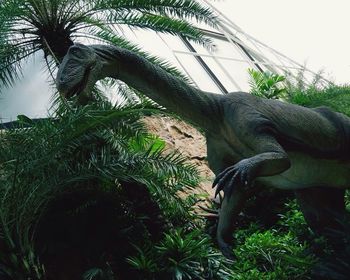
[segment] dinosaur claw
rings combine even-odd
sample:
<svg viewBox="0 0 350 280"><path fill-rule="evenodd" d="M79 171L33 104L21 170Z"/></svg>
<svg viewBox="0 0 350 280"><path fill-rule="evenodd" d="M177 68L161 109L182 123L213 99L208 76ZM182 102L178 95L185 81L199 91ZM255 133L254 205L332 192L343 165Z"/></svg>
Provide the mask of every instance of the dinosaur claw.
<svg viewBox="0 0 350 280"><path fill-rule="evenodd" d="M219 215L217 214L198 214L198 216L208 219L218 219L219 217Z"/></svg>
<svg viewBox="0 0 350 280"><path fill-rule="evenodd" d="M251 183L250 172L245 165L241 165L237 164L236 165L226 168L225 170L218 174L213 183L212 187L215 188L216 186L215 199L221 190L224 190L225 195L229 197L232 193L233 189L236 185L246 186L246 187L250 185Z"/></svg>
<svg viewBox="0 0 350 280"><path fill-rule="evenodd" d="M229 198L232 195L233 189L235 185L235 181L237 181L237 179L238 173L236 172L232 177L229 182L226 186L225 191L225 196L226 194Z"/></svg>
<svg viewBox="0 0 350 280"><path fill-rule="evenodd" d="M232 189L231 185L233 185L233 183L232 183L235 179L237 175L237 171L235 167L234 166L230 166L232 167L227 168L222 172L218 174L213 183L213 189L216 185L215 199L221 190L224 190L224 192L229 194L232 192L228 189ZM229 184L225 183L229 180L230 178ZM230 180L231 175L232 177Z"/></svg>
<svg viewBox="0 0 350 280"><path fill-rule="evenodd" d="M214 198L216 198L219 193L220 193L220 191L219 187L218 187L215 192Z"/></svg>
<svg viewBox="0 0 350 280"><path fill-rule="evenodd" d="M222 194L219 193L219 198L220 206L222 204L223 198Z"/></svg>
<svg viewBox="0 0 350 280"><path fill-rule="evenodd" d="M213 180L212 188L214 188L218 185L221 180L222 175L221 177L220 174L221 176L221 172L218 176L217 175L214 181Z"/></svg>
<svg viewBox="0 0 350 280"><path fill-rule="evenodd" d="M213 188L217 185L221 184L220 183L225 177L227 169L225 169L225 170L217 175L214 181L212 187L213 185Z"/></svg>

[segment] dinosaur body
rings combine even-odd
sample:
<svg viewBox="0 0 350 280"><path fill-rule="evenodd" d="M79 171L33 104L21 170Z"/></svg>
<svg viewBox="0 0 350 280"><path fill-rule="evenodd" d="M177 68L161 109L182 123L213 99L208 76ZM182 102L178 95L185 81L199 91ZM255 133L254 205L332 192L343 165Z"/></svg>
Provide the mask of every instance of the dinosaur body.
<svg viewBox="0 0 350 280"><path fill-rule="evenodd" d="M350 118L325 108L310 109L274 100L263 99L241 92L222 95L205 92L191 86L138 55L118 47L94 45L90 46L76 45L70 48L58 71L57 82L59 91L66 96L90 91L92 86L98 80L108 76L122 81L142 92L161 105L173 111L203 129L206 135L209 165L217 177L214 182L218 192L224 190L224 198L221 208L217 233L218 244L225 256L231 256L230 242L234 228L234 218L241 210L248 196L247 190L253 187L255 180L271 187L294 190L309 225L316 231L322 231L322 227L332 226L335 218L327 212L337 208L338 213L345 211L344 200L344 190L350 186Z"/></svg>
<svg viewBox="0 0 350 280"><path fill-rule="evenodd" d="M279 169L256 179L272 187L284 189L294 189L318 186L327 186L332 185L337 188L348 188L350 181L350 118L325 108L310 109L274 100L262 99L246 93L234 93L220 97L223 105L223 114L218 122L217 131L211 131L207 132L209 164L216 174L225 167L215 164L219 162L227 167L245 159L250 158L268 152L280 153L281 158L288 158L291 167L280 173ZM225 150L219 154L218 150Z"/></svg>

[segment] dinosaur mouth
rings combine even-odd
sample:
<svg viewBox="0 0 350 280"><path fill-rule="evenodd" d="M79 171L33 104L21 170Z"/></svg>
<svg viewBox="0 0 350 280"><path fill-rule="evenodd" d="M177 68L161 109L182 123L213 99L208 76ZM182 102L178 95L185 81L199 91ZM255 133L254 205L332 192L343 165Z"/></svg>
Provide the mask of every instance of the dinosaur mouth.
<svg viewBox="0 0 350 280"><path fill-rule="evenodd" d="M66 98L70 98L76 95L78 95L82 92L83 92L87 85L92 68L93 65L92 64L85 68L83 77L71 90L67 92L66 97Z"/></svg>

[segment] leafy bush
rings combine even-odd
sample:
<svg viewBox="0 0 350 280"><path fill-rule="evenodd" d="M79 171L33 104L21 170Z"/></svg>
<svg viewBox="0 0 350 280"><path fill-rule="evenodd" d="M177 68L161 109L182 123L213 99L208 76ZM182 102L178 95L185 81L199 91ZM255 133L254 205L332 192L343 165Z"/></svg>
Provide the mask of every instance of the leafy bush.
<svg viewBox="0 0 350 280"><path fill-rule="evenodd" d="M287 90L285 85L282 85L286 78L284 76L269 72L260 72L249 68L248 72L250 76L250 80L249 83L251 88L250 91L253 95L270 99L277 99L283 97Z"/></svg>
<svg viewBox="0 0 350 280"><path fill-rule="evenodd" d="M234 265L235 270L239 273L231 279L308 279L309 272L314 261L311 256L307 256L305 253L306 245L299 243L295 236L290 233L284 234L279 233L273 230L269 230L264 232L256 232L246 238L244 242L238 245L234 250L237 260Z"/></svg>
<svg viewBox="0 0 350 280"><path fill-rule="evenodd" d="M1 168L0 187L0 266L2 273L16 279L25 279L29 278L44 279L44 270L37 257L45 255L42 250L47 251L48 244L44 244L45 238L38 238L39 230L45 233L52 217L63 223L56 225L57 232L61 232L64 237L68 232L72 235L85 234L83 230L70 230L78 224L85 225L91 209L97 209L109 205L110 209L100 214L112 218L118 216L125 221L119 221L119 226L139 224L142 228L126 234L143 241L150 233L150 229L159 218L150 216L150 202L143 207L144 202L152 200L157 203L165 224L184 226L193 215L191 209L195 200L181 200L178 193L185 188L194 187L198 181L198 176L194 167L185 163L185 158L176 153L163 154L163 145L162 141L148 134L138 119L145 113L162 112L150 103L135 103L131 102L115 108L108 103L91 105L81 108L72 108L58 112L58 118L42 120L35 123L24 116L20 118L21 129L11 129L1 135L0 150L0 164ZM148 186L146 193L139 189L133 191L134 185ZM71 245L76 240L84 240L83 236L69 237ZM42 234L41 237L54 236L60 238L59 234ZM127 229L120 228L118 233ZM77 220L68 217L80 217ZM107 219L106 223L114 223ZM72 219L70 224L64 223Z"/></svg>
<svg viewBox="0 0 350 280"><path fill-rule="evenodd" d="M139 273L139 279L171 279L175 280L196 279L227 279L231 273L227 266L227 262L221 254L214 251L208 237L199 230L194 230L186 233L181 229L174 229L165 235L162 241L155 246L151 247L149 246L143 249L138 249L138 255L129 258L128 261Z"/></svg>
<svg viewBox="0 0 350 280"><path fill-rule="evenodd" d="M334 85L330 85L327 87L319 88L316 86L312 86L306 89L302 88L291 87L288 92L287 101L296 104L308 107L312 107L327 106L338 112L340 112L350 116L350 86L346 85L340 86Z"/></svg>
<svg viewBox="0 0 350 280"><path fill-rule="evenodd" d="M303 215L298 206L295 199L286 203L286 211L285 213L281 213L280 216L279 225L283 226L285 230L289 231L290 232L295 236L303 240L307 239L308 238L312 235L311 231L308 226Z"/></svg>

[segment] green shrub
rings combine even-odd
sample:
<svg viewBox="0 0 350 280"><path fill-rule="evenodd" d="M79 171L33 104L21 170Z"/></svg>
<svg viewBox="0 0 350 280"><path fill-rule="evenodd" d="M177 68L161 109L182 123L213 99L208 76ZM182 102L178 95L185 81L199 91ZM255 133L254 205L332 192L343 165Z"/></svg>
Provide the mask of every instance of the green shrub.
<svg viewBox="0 0 350 280"><path fill-rule="evenodd" d="M305 240L306 238L311 236L312 235L311 231L308 226L303 215L298 206L295 199L286 203L286 211L285 213L281 213L280 216L279 225L283 226L285 230L290 232L295 236Z"/></svg>
<svg viewBox="0 0 350 280"><path fill-rule="evenodd" d="M307 279L313 262L313 258L305 254L306 245L301 243L290 233L282 234L272 230L269 230L264 232L256 232L246 238L244 242L238 245L234 250L237 260L234 264L235 271L237 271L237 275L230 279Z"/></svg>
<svg viewBox="0 0 350 280"><path fill-rule="evenodd" d="M269 72L262 72L256 71L252 69L247 69L250 76L250 80L249 83L251 88L250 91L253 95L270 99L277 99L283 97L287 90L285 85L282 84L286 79L284 76Z"/></svg>
<svg viewBox="0 0 350 280"><path fill-rule="evenodd" d="M108 103L93 104L85 107L59 111L56 118L42 120L35 123L23 116L19 118L20 123L29 127L9 130L1 135L0 148L0 239L0 270L14 279L45 279L44 270L38 259L39 254L45 260L49 248L54 248L55 253L68 251L70 255L75 255L67 247L79 243L80 252L75 254L84 259L85 264L97 262L104 263L108 261L99 250L103 248L112 249L105 245L99 247L97 241L103 242L103 230L98 231L90 221L95 221L100 228L116 231L120 235L113 238L123 240L125 245L131 247L130 240L139 243L158 230L158 235L162 236L162 228L157 226L157 221L164 219L164 226L186 226L192 216L192 207L196 200L182 200L179 196L179 191L198 185L198 174L194 167L185 163L185 158L177 153L162 154L164 146L162 141L148 134L138 119L145 113L156 113L162 111L148 103L140 103L130 102L118 107L113 107ZM85 237L92 232L97 232L92 243ZM47 230L53 226L55 230L46 235ZM151 201L157 204L158 210L153 207ZM100 217L91 218L96 213L100 213ZM95 248L99 253L95 255L91 248ZM70 264L67 256L65 264ZM56 259L50 258L52 263ZM130 252L126 247L125 252Z"/></svg>
<svg viewBox="0 0 350 280"><path fill-rule="evenodd" d="M315 86L310 87L305 89L291 87L288 91L287 101L289 102L307 107L312 107L327 106L338 112L340 112L350 116L350 86L348 85L338 86L334 85L330 85L324 88L319 88Z"/></svg>
<svg viewBox="0 0 350 280"><path fill-rule="evenodd" d="M181 229L175 229L166 234L161 242L152 247L149 246L142 249L138 248L138 254L128 258L128 262L139 272L139 279L171 279L175 280L206 279L227 279L231 273L227 266L227 262L221 254L213 250L209 237L204 234L201 230L194 230L186 233Z"/></svg>

